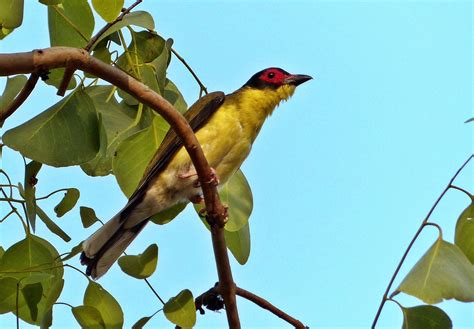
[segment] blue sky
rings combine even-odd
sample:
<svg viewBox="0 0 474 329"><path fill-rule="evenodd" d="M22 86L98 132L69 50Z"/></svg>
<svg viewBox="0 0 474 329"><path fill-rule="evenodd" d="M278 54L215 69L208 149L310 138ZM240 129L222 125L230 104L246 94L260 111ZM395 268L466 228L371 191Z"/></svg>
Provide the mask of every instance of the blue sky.
<svg viewBox="0 0 474 329"><path fill-rule="evenodd" d="M269 66L279 66L291 72L312 75L315 79L301 86L291 100L280 107L267 122L242 168L252 188L255 207L251 218L252 252L245 267L232 261L235 282L242 287L266 298L312 328L369 328L386 285L408 243L428 210L456 170L472 151L472 125L462 123L473 115L472 6L471 1L294 1L226 1L183 1L179 2L147 0L138 8L152 12L158 33L175 40L174 47L192 66L209 89L231 92L239 87L255 72ZM192 211L188 210L166 227L150 225L129 249L130 253L138 253L155 241L160 248L158 270L150 280L163 298L168 299L187 287L197 296L217 281L210 237ZM39 195L66 186L81 188L80 204L94 208L101 219L107 220L127 202L112 177L90 179L77 168L44 168L40 174ZM116 266L100 283L118 299L124 310L127 328L142 316L151 314L161 306L143 282L129 278ZM0 43L0 52L26 51L49 46L45 8L29 1L23 27ZM445 239L452 241L456 218L469 202L463 194L450 191L431 218L443 227ZM18 125L59 99L51 87L41 86L7 123L5 129ZM244 328L287 328L285 323L250 303L239 299L240 316ZM70 244L64 244L41 227L36 231L65 252L96 229L83 230L76 209L57 222L75 238ZM182 91L188 103L195 102L199 89L185 68L174 58L168 73ZM474 324L474 305L450 301L439 304L451 316L455 328L472 328ZM76 273L66 269L68 284L59 300L79 306L87 282ZM427 229L415 246L400 274L398 283L436 238L436 231ZM380 328L401 328L402 316L396 305L387 303L380 320ZM23 180L20 158L9 150L4 150L2 167L17 181ZM14 233L23 231L17 221L10 220L0 226L2 246L7 247L19 239ZM224 327L225 313L207 312L205 316L198 315L197 328ZM67 307L57 305L55 309L55 328L67 328L74 320ZM469 190L473 187L472 165L460 176L457 184ZM150 321L150 327L170 326L161 314ZM1 316L1 327L15 327L14 316ZM406 306L420 304L416 299L401 295L397 299ZM57 200L41 203L51 212Z"/></svg>

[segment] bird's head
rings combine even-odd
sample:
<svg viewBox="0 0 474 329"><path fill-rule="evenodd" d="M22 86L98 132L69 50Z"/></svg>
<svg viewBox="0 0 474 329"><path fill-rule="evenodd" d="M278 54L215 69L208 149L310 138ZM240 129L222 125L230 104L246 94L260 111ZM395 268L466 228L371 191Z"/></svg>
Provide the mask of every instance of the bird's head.
<svg viewBox="0 0 474 329"><path fill-rule="evenodd" d="M276 91L280 96L282 100L286 100L288 98L294 93L296 86L297 86L313 78L309 75L297 74L291 74L280 68L271 67L273 68L268 68L254 74L243 87L246 87L255 89Z"/></svg>

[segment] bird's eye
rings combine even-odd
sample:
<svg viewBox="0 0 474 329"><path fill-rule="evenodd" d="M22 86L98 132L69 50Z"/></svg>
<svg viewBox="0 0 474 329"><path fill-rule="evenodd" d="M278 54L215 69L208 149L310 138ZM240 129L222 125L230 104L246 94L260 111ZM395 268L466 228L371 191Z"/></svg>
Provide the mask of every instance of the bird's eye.
<svg viewBox="0 0 474 329"><path fill-rule="evenodd" d="M270 72L270 74L269 72L267 76L269 76L267 77L271 79L274 78L275 74L274 72Z"/></svg>

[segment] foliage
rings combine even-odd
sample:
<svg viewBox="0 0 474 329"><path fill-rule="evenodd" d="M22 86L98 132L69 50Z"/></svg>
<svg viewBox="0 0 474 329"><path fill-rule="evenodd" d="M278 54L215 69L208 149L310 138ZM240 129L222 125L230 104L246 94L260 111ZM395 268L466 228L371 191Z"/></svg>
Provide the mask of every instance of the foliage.
<svg viewBox="0 0 474 329"><path fill-rule="evenodd" d="M5 250L0 248L0 314L12 312L24 321L46 328L53 324L53 305L60 299L63 286L72 284L63 280L63 268L73 268L82 249L81 243L71 247L70 252L60 256L55 246L35 235L45 228L67 242L71 240L70 234L56 218L67 216L76 206L80 197L80 191L73 187L62 188L40 198L36 194L39 172L44 165L56 167L79 166L85 174L91 177L113 175L124 194L128 196L134 191L149 161L159 146L169 128L168 123L151 109L140 103L123 91L89 74L75 75L68 85L69 95L22 124L3 133L2 140L5 145L31 160L25 166L24 183L12 184L8 174L2 171L6 181L1 190L3 194L2 205L12 209L2 221L17 216L25 230L25 238ZM40 0L47 8L49 34L51 46L68 46L88 49L95 58L121 69L142 82L169 101L181 114L189 108L179 89L166 75L171 60L173 40L165 38L154 31L155 25L151 15L143 11L133 11L124 15L120 21L115 20L122 13L123 0L88 1L84 0ZM230 206L226 237L228 247L239 263L244 264L250 255L250 234L248 221L253 205L251 190L243 174L240 170L221 191L222 200ZM72 315L83 328L121 328L123 324L123 312L118 301L99 284L88 280L82 305L71 306ZM123 272L135 278L145 280L154 274L158 263L158 245L152 244L140 255L125 255L117 261ZM170 321L183 327L192 327L197 319L192 292L186 289L164 304L164 314ZM0 0L0 40L22 25L23 0ZM8 77L5 89L0 97L0 113L4 112L26 84L27 78L22 75ZM162 225L171 221L186 207L183 203L152 217L153 222ZM84 230L100 221L93 208L80 206L80 216ZM58 88L66 70L59 68L48 73L47 85ZM94 38L93 32L100 30L94 19L94 12L107 23L114 23ZM60 194L62 198L52 210L40 205L41 201ZM141 328L157 313L138 320L134 327ZM25 214L15 210L11 202L21 204Z"/></svg>

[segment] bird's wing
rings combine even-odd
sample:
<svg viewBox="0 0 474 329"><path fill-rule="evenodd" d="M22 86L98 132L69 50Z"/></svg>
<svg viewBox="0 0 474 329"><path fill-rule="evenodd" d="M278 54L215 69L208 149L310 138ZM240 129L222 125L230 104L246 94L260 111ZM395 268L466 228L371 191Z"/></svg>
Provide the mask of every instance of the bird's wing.
<svg viewBox="0 0 474 329"><path fill-rule="evenodd" d="M135 191L131 196L126 206L122 211L122 218L126 218L128 212L132 211L135 205L140 202L145 194L152 179L158 175L164 169L171 159L181 147L182 143L180 139L176 134L173 129L170 129L164 138L161 144L146 169ZM194 132L203 126L217 109L221 106L225 99L225 94L221 92L212 92L197 100L184 114L185 118L189 123Z"/></svg>

